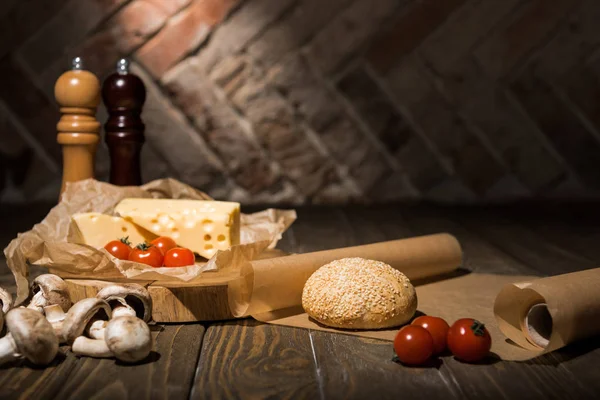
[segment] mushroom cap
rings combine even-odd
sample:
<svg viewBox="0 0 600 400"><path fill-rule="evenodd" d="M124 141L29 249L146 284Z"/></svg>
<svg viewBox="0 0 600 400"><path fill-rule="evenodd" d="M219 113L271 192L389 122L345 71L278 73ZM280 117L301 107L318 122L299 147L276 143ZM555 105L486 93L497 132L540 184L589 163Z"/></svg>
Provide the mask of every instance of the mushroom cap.
<svg viewBox="0 0 600 400"><path fill-rule="evenodd" d="M64 312L67 312L70 308L72 304L69 294L66 282L58 276L53 274L43 274L35 278L31 287L32 296L39 291L41 291L47 300L47 305L55 304L60 305Z"/></svg>
<svg viewBox="0 0 600 400"><path fill-rule="evenodd" d="M6 322L7 328L13 339L17 347L17 351L34 364L39 365L47 365L54 359L58 351L58 339L51 325L41 313L30 309L19 307L10 310L6 315Z"/></svg>
<svg viewBox="0 0 600 400"><path fill-rule="evenodd" d="M122 304L123 303L118 299L123 300L136 311L136 316L146 322L150 321L152 314L152 299L147 289L139 284L115 284L103 288L98 292L96 297L106 301L113 307L115 307L117 302Z"/></svg>
<svg viewBox="0 0 600 400"><path fill-rule="evenodd" d="M0 299L2 312L6 313L12 308L13 302L12 295L4 289L0 287Z"/></svg>
<svg viewBox="0 0 600 400"><path fill-rule="evenodd" d="M74 304L67 313L63 322L62 329L62 334L63 338L68 344L72 344L77 337L82 336L87 325L93 317L98 316L107 320L111 318L111 309L108 303L102 299L94 298L86 298Z"/></svg>
<svg viewBox="0 0 600 400"><path fill-rule="evenodd" d="M136 362L145 359L149 354L152 348L152 339L148 325L139 318L128 316L124 316L111 319L106 327L105 334L105 340L108 347L117 359L126 362Z"/></svg>

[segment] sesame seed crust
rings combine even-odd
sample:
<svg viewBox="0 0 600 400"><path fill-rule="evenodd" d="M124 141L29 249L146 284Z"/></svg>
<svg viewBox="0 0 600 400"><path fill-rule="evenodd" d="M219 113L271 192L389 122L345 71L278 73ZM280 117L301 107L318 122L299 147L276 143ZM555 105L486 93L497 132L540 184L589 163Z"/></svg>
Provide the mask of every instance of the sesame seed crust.
<svg viewBox="0 0 600 400"><path fill-rule="evenodd" d="M384 263L379 261L355 257L336 260L323 266L313 273L304 286L302 297L302 305L307 314L319 322L330 327L349 329L377 329L393 327L406 323L415 313L417 306L417 298L415 289L408 278L399 271Z"/></svg>

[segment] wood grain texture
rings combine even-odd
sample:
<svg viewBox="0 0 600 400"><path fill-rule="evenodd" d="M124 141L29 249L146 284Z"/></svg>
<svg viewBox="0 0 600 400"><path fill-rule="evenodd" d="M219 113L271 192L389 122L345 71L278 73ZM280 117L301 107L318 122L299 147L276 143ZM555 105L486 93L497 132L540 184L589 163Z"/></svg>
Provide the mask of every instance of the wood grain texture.
<svg viewBox="0 0 600 400"><path fill-rule="evenodd" d="M171 284L166 287L157 282L137 281L147 288L153 303L152 317L153 321L161 323L209 321L233 319L228 303L227 290L227 284L204 286L192 286L188 284ZM96 296L99 290L114 283L109 281L76 279L66 279L71 301L76 302L85 298Z"/></svg>
<svg viewBox="0 0 600 400"><path fill-rule="evenodd" d="M188 325L167 326L159 325L152 327L152 334L154 341L154 350L147 359L136 365L125 365L113 359L95 359L87 357L79 358L75 367L70 373L67 380L56 394L56 398L69 399L162 399L185 398L189 394L195 371L195 367L205 330L201 324Z"/></svg>
<svg viewBox="0 0 600 400"><path fill-rule="evenodd" d="M0 369L0 398L93 398L227 398L406 399L416 398L471 399L525 398L538 399L592 399L600 390L596 372L600 357L600 342L595 338L571 345L561 350L527 362L494 362L484 365L463 364L449 356L425 368L410 368L391 362L392 348L391 343L335 334L262 324L247 319L207 324L206 330L201 324L159 325L154 332L157 354L149 362L134 366L125 366L113 360L99 360L76 357L68 351L49 368L42 369L32 368L23 362ZM575 208L527 206L518 207L470 208L389 205L380 207L302 208L298 210L299 219L285 235L279 247L289 252L305 252L446 231L457 236L465 252L465 268L479 272L536 274L545 275L562 273L597 265L597 240L600 236L600 220L595 206L579 205ZM0 210L17 227L30 228L28 216L10 216L9 210ZM8 241L15 232L0 235Z"/></svg>
<svg viewBox="0 0 600 400"><path fill-rule="evenodd" d="M207 330L203 345L193 389L191 393L191 399L216 398L319 398L320 394L319 380L308 330L262 324L251 320L212 324Z"/></svg>

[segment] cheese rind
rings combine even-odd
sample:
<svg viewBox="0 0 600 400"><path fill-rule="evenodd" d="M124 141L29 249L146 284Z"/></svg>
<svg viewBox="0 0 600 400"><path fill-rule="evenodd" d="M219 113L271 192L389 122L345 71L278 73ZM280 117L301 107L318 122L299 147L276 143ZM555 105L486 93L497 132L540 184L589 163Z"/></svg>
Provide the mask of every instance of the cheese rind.
<svg viewBox="0 0 600 400"><path fill-rule="evenodd" d="M218 250L225 250L240 243L240 204L233 202L167 199L145 199L129 198L121 201L116 207L114 212L157 235L170 237L180 246L185 247L202 256L208 258L212 257Z"/></svg>
<svg viewBox="0 0 600 400"><path fill-rule="evenodd" d="M103 248L109 241L116 240L127 236L129 240L134 246L145 241L149 242L154 239L156 235L120 217L97 213L79 213L72 216L73 223L70 238L72 242L89 245L98 248Z"/></svg>

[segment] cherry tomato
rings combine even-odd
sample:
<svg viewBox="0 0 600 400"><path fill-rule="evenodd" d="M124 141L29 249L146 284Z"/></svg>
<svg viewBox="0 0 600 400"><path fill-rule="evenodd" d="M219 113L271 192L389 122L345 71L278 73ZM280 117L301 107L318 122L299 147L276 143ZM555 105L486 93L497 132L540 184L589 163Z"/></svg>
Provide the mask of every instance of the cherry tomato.
<svg viewBox="0 0 600 400"><path fill-rule="evenodd" d="M424 363L432 356L434 348L434 343L431 335L427 330L420 326L414 325L407 325L400 329L395 338L394 343L394 348L399 360L403 363L409 365L419 365Z"/></svg>
<svg viewBox="0 0 600 400"><path fill-rule="evenodd" d="M131 250L132 250L130 246L131 244L128 239L128 237L124 237L119 240L114 240L107 243L104 247L110 254L119 259L124 260L128 260Z"/></svg>
<svg viewBox="0 0 600 400"><path fill-rule="evenodd" d="M129 256L129 260L149 265L156 268L162 267L163 263L163 256L158 248L154 246L150 245L144 243L137 246L132 250Z"/></svg>
<svg viewBox="0 0 600 400"><path fill-rule="evenodd" d="M470 362L476 362L481 360L488 355L491 347L491 337L488 331L482 323L476 320L469 318L464 318L456 321L450 328L448 332L447 341L448 347L455 357L463 361Z"/></svg>
<svg viewBox="0 0 600 400"><path fill-rule="evenodd" d="M164 256L168 250L177 247L176 243L175 242L172 238L165 236L161 236L151 241L151 244L160 250L161 254Z"/></svg>
<svg viewBox="0 0 600 400"><path fill-rule="evenodd" d="M176 247L167 251L164 257L164 267L176 267L193 265L195 262L195 258L193 252L186 248Z"/></svg>
<svg viewBox="0 0 600 400"><path fill-rule="evenodd" d="M421 316L412 321L412 325L416 325L421 326L427 330L431 334L434 344L434 354L438 354L443 352L446 348L447 338L449 327L448 323L443 319L438 317L428 316Z"/></svg>

